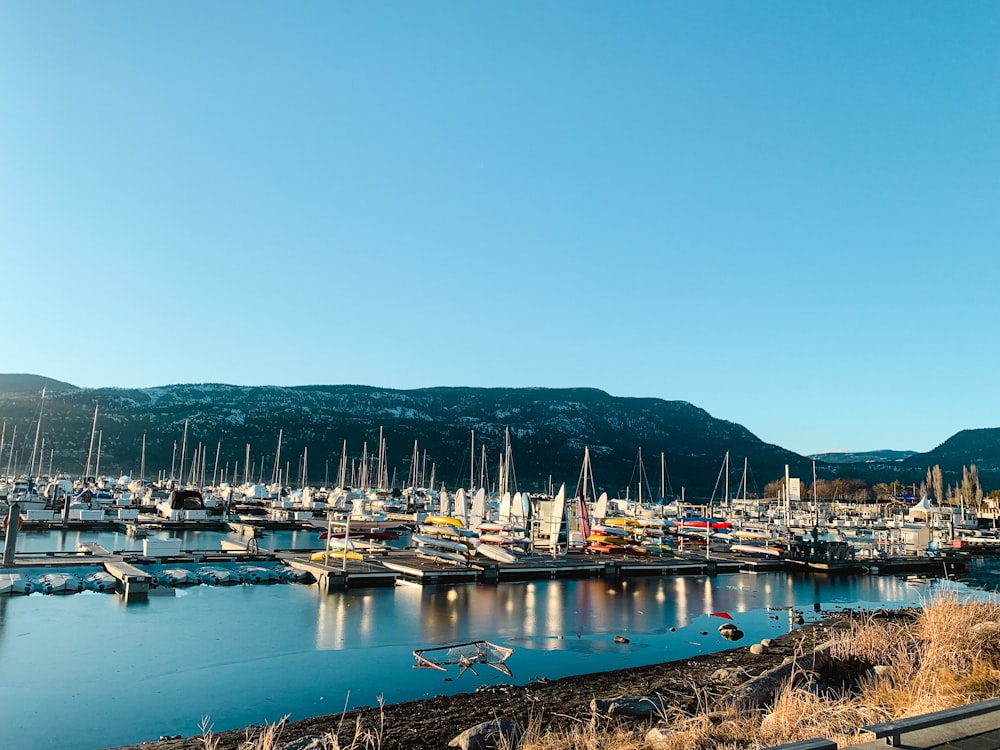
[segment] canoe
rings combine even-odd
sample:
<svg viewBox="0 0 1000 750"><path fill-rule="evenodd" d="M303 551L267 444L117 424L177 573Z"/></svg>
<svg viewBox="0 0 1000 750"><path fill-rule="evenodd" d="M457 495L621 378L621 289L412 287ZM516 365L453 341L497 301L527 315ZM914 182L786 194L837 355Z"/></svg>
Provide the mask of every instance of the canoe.
<svg viewBox="0 0 1000 750"><path fill-rule="evenodd" d="M443 524L430 524L424 523L419 526L421 533L447 536L472 538L476 537L476 532L470 529Z"/></svg>
<svg viewBox="0 0 1000 750"><path fill-rule="evenodd" d="M595 542L590 542L585 548L585 552L592 553L607 553L620 552L623 548L619 545L612 545Z"/></svg>
<svg viewBox="0 0 1000 750"><path fill-rule="evenodd" d="M674 525L683 529L706 529L709 525L713 529L726 530L731 527L731 522L713 518L678 518L673 521Z"/></svg>
<svg viewBox="0 0 1000 750"><path fill-rule="evenodd" d="M423 546L418 546L415 551L420 555L468 565L468 560L467 556L456 552L447 551L437 547Z"/></svg>
<svg viewBox="0 0 1000 750"><path fill-rule="evenodd" d="M623 536L609 534L593 533L587 537L586 542L610 545L624 546L627 542L627 538Z"/></svg>
<svg viewBox="0 0 1000 750"><path fill-rule="evenodd" d="M591 534L612 535L623 538L629 535L625 528L603 525L594 525L591 528Z"/></svg>
<svg viewBox="0 0 1000 750"><path fill-rule="evenodd" d="M469 546L465 542L444 538L445 537L418 534L414 534L411 538L419 547L434 547L453 552L464 554L468 554L470 550Z"/></svg>
<svg viewBox="0 0 1000 750"><path fill-rule="evenodd" d="M493 544L486 543L477 545L475 552L478 554L498 562L507 563L512 563L516 562L516 557L509 552Z"/></svg>
<svg viewBox="0 0 1000 750"><path fill-rule="evenodd" d="M734 544L729 547L730 551L746 554L761 555L779 557L784 554L784 550L778 547L752 544Z"/></svg>
<svg viewBox="0 0 1000 750"><path fill-rule="evenodd" d="M504 546L519 545L524 545L529 544L531 540L529 538L520 536L511 536L499 534L486 533L478 535L480 543L486 543Z"/></svg>
<svg viewBox="0 0 1000 750"><path fill-rule="evenodd" d="M503 533L508 534L519 533L523 533L524 527L506 523L492 522L484 522L479 524L476 528L482 535L483 532L490 533Z"/></svg>
<svg viewBox="0 0 1000 750"><path fill-rule="evenodd" d="M637 523L635 519L626 517L605 517L602 521L603 525L622 528L631 526Z"/></svg>
<svg viewBox="0 0 1000 750"><path fill-rule="evenodd" d="M450 525L461 529L465 524L459 519L454 517L439 515L429 515L424 520L425 523L435 525Z"/></svg>

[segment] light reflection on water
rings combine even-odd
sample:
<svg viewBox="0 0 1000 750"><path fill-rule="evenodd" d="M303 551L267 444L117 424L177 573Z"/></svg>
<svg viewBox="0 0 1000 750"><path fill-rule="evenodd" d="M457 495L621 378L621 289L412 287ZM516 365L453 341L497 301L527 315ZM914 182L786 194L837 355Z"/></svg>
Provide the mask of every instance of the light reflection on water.
<svg viewBox="0 0 1000 750"><path fill-rule="evenodd" d="M300 585L215 587L197 586L128 606L112 595L86 593L69 596L0 597L0 702L6 714L3 747L89 749L152 740L163 734L196 735L201 717L209 715L217 730L276 720L289 713L293 720L375 703L381 694L389 702L471 690L486 683L527 681L655 663L747 644L791 630L793 610L801 610L808 621L837 608L918 605L947 582L915 583L892 577L852 576L822 578L773 573L686 577L648 577L618 582L599 579L459 586L404 586L321 595L315 587ZM464 675L412 669L412 649L485 638L514 648L512 679L486 667ZM741 645L725 641L717 631L724 611L747 634ZM614 643L616 634L629 638L629 643ZM76 545L69 533L61 543Z"/></svg>

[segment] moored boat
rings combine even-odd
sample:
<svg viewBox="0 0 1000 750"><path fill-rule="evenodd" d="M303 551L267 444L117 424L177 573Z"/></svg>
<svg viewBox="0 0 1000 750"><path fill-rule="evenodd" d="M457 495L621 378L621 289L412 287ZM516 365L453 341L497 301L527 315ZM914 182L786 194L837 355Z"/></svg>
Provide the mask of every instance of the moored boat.
<svg viewBox="0 0 1000 750"><path fill-rule="evenodd" d="M476 546L475 553L481 555L497 562L506 563L514 563L517 559L514 554L494 544L486 543L481 543Z"/></svg>
<svg viewBox="0 0 1000 750"><path fill-rule="evenodd" d="M69 573L53 572L39 576L36 580L33 586L33 590L42 592L47 594L60 593L78 593L84 589L84 583L78 576Z"/></svg>

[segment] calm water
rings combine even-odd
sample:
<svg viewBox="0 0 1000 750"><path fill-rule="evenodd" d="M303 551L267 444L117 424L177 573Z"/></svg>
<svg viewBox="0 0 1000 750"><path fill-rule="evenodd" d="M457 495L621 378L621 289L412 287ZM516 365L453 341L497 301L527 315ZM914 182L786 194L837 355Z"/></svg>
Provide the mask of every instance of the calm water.
<svg viewBox="0 0 1000 750"><path fill-rule="evenodd" d="M938 581L918 583L890 577L864 576L818 579L776 573L603 581L550 581L489 586L398 587L321 595L315 587L296 584L224 587L196 586L128 605L112 594L0 596L0 701L5 719L0 725L0 747L88 750L156 739L163 734L196 735L204 715L220 730L276 720L289 713L294 720L376 702L381 695L388 702L473 690L482 683L528 681L660 662L733 647L718 634L719 612L727 612L746 633L743 645L790 630L790 608L803 610L808 621L823 609L916 605L945 585L972 592L965 585ZM477 675L413 669L412 649L484 638L513 647L512 678L483 666ZM79 541L94 541L115 550L142 546L122 536L121 545L91 533L85 539L63 540L69 550ZM977 582L987 585L1000 578L990 567L976 570ZM298 543L278 539L280 548L309 545ZM629 644L614 644L614 635L628 636Z"/></svg>

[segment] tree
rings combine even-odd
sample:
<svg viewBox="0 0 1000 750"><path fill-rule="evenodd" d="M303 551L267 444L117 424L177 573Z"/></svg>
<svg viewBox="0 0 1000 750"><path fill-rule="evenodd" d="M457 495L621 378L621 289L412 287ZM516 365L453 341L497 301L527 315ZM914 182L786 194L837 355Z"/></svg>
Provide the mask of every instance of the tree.
<svg viewBox="0 0 1000 750"><path fill-rule="evenodd" d="M975 463L967 467L963 466L962 475L962 480L959 491L962 500L970 507L979 509L982 505L983 497L983 492L982 487L979 481L978 472Z"/></svg>
<svg viewBox="0 0 1000 750"><path fill-rule="evenodd" d="M764 496L767 498L779 498L784 496L784 491L785 485L784 478L783 478L769 482L765 485L764 492Z"/></svg>
<svg viewBox="0 0 1000 750"><path fill-rule="evenodd" d="M871 489L872 493L877 500L892 500L893 496L893 487L891 484L882 482L874 485Z"/></svg>
<svg viewBox="0 0 1000 750"><path fill-rule="evenodd" d="M939 505L943 503L945 498L945 494L942 470L939 465L935 465L931 470L931 479L930 486L933 488L934 498Z"/></svg>

